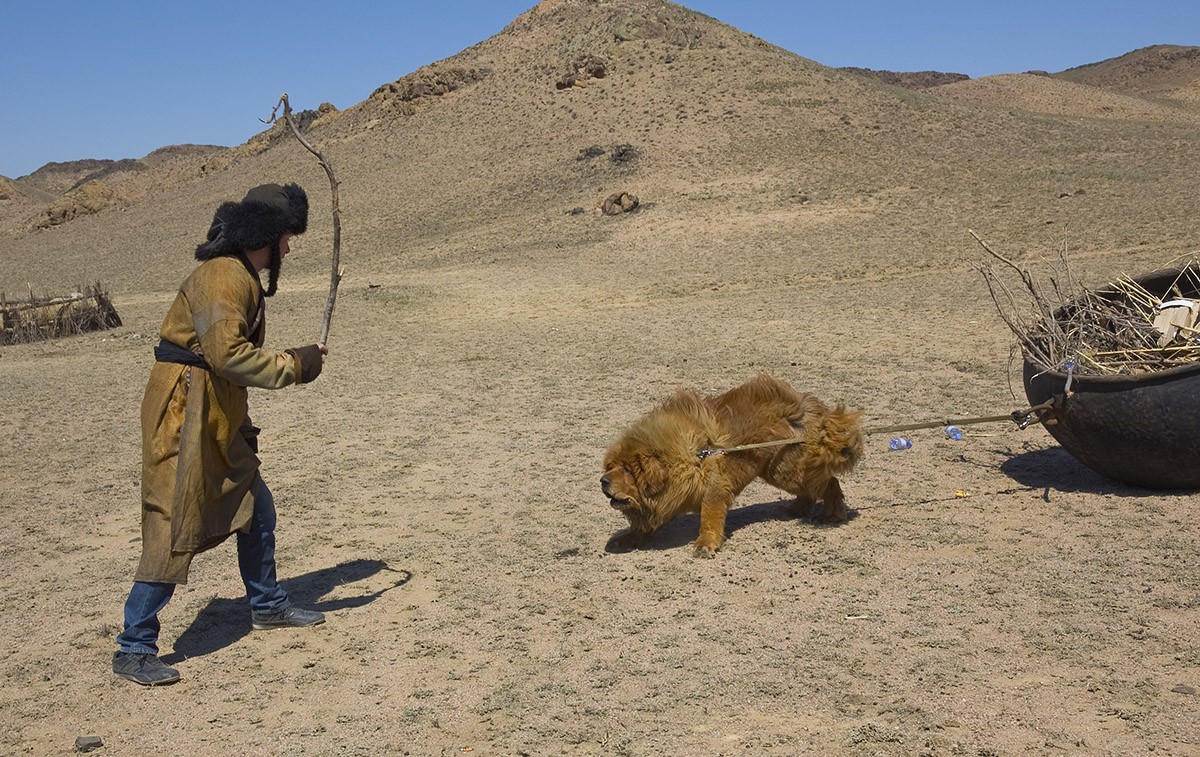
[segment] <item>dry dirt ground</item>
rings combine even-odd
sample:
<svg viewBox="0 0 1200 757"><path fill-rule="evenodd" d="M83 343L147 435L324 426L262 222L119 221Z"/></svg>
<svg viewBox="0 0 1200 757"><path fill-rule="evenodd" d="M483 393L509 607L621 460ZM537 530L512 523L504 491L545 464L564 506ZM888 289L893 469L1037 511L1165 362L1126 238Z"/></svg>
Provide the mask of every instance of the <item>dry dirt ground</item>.
<svg viewBox="0 0 1200 757"><path fill-rule="evenodd" d="M4 453L0 460L3 653L0 658L0 752L67 754L80 734L103 737L103 753L280 754L1198 754L1200 531L1196 496L1130 489L1105 481L1073 461L1042 429L980 424L955 443L936 430L911 432L912 450L891 453L885 436L872 436L866 461L844 484L855 516L842 527L817 527L785 517L779 492L755 484L741 496L726 547L711 561L691 557L696 518L679 519L642 551L611 556L602 545L623 524L598 491L600 456L618 430L678 385L720 390L766 370L824 398L862 407L870 425L1003 413L1024 405L1010 381L1010 335L997 318L975 269L978 248L965 236L945 240L955 265L922 271L875 259L870 276L828 276L827 266L741 243L761 217L697 226L694 244L664 244L653 209L618 219L565 219L554 223L619 224L608 240L583 254L548 244L510 261L499 238L470 261L446 264L432 249L424 264L350 275L339 299L326 371L314 385L251 396L263 432L263 470L278 499L280 571L296 602L326 611L328 623L309 630L251 632L230 543L204 555L163 615L163 655L183 672L179 685L147 690L110 676L110 655L139 547L137 407L169 290L117 297L126 326L111 332L0 350ZM294 271L270 306L268 341L281 347L310 341L326 282ZM1083 269L1152 268L1164 249L1076 260ZM324 254L300 243L296 258Z"/></svg>
<svg viewBox="0 0 1200 757"><path fill-rule="evenodd" d="M403 102L388 87L312 129L342 179L345 266L325 372L313 385L251 394L266 479L277 495L280 572L296 603L326 611L328 623L302 631L252 632L231 543L203 555L163 615L162 654L183 673L178 685L146 690L110 675L111 652L139 550L139 404L159 325L214 207L262 181L299 181L315 208L269 308L268 344L279 349L313 342L325 296L330 230L324 174L297 144L248 143L197 165L143 171L118 188L142 199L35 233L33 203L0 203L0 292L58 292L100 278L126 323L110 332L0 350L0 754L69 754L78 736L101 736L102 754L443 755L1200 755L1200 496L1116 486L1079 465L1041 429L981 423L955 443L936 429L912 432L912 450L889 452L887 435L872 436L864 464L843 483L855 517L836 528L787 519L779 492L757 484L742 494L717 558L693 559L694 516L675 521L644 550L612 556L602 546L624 524L598 490L602 452L624 427L679 385L719 392L765 370L825 399L863 408L871 426L1006 413L1026 405L1010 357L1014 339L997 315L976 266L985 256L966 229L1034 267L1065 243L1079 279L1092 287L1200 251L1194 180L1200 170L1200 120L1177 117L1178 101L1137 102L1038 76L967 83L944 95L908 91L820 66L665 2L545 2L499 34L414 79L493 72L454 92ZM606 78L559 92L553 86L579 54L603 54L611 64ZM585 210L616 189L641 196L637 213L606 219ZM631 144L641 157L624 165L610 157Z"/></svg>

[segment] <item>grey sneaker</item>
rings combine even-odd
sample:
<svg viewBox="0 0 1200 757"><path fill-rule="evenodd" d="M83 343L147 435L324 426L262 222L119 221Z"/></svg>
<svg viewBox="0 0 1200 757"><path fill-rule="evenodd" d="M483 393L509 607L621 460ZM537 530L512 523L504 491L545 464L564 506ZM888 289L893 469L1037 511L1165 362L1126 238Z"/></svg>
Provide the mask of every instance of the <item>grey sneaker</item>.
<svg viewBox="0 0 1200 757"><path fill-rule="evenodd" d="M262 612L252 611L252 627L256 630L264 630L278 628L315 626L326 622L323 613L289 606L282 610L274 612Z"/></svg>
<svg viewBox="0 0 1200 757"><path fill-rule="evenodd" d="M180 680L180 675L178 671L162 662L156 655L121 652L115 652L113 658L113 674L145 686L154 686L174 683Z"/></svg>

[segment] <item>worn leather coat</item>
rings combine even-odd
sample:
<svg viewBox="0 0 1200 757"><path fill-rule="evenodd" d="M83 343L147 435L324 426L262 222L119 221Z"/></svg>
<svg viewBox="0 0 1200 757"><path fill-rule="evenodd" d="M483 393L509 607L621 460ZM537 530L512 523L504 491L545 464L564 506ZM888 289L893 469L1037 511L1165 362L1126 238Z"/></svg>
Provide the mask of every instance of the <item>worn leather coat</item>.
<svg viewBox="0 0 1200 757"><path fill-rule="evenodd" d="M151 582L186 583L192 557L249 526L253 508L252 485L258 473L257 432L248 415L247 387L276 389L299 382L299 366L292 354L262 349L265 333L265 306L260 280L240 256L220 256L201 263L183 283L161 326L160 337L201 356L208 368L156 361L151 371L141 409L143 448L142 506L142 555L134 580Z"/></svg>

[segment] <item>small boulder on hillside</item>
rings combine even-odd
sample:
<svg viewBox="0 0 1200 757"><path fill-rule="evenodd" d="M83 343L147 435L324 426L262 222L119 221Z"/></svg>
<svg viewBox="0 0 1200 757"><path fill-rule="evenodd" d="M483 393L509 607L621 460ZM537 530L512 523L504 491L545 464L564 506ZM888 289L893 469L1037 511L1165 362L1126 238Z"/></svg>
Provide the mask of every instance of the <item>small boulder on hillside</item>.
<svg viewBox="0 0 1200 757"><path fill-rule="evenodd" d="M632 211L636 209L640 204L638 196L623 191L611 194L601 202L598 208L604 215L613 216Z"/></svg>
<svg viewBox="0 0 1200 757"><path fill-rule="evenodd" d="M607 153L609 162L617 166L628 168L635 165L642 152L636 146L626 143L611 145L609 149L599 145L592 145L582 149L576 155L576 162L593 162Z"/></svg>
<svg viewBox="0 0 1200 757"><path fill-rule="evenodd" d="M585 86L591 79L604 79L608 74L608 61L602 57L593 55L581 55L576 58L555 84L557 90L563 90L578 86Z"/></svg>
<svg viewBox="0 0 1200 757"><path fill-rule="evenodd" d="M621 165L634 163L640 155L640 151L633 145L626 143L622 143L613 146L610 156L610 162Z"/></svg>

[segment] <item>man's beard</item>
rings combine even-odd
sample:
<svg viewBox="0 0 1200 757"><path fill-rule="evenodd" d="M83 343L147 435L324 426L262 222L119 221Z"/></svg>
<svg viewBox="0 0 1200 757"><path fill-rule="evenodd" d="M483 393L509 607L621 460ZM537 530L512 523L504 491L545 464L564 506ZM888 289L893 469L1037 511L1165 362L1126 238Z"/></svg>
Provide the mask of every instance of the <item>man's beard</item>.
<svg viewBox="0 0 1200 757"><path fill-rule="evenodd" d="M268 286L264 294L265 297L271 297L276 293L277 289L278 279L282 263L282 258L278 239L271 246L270 256L268 266L269 275Z"/></svg>

